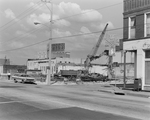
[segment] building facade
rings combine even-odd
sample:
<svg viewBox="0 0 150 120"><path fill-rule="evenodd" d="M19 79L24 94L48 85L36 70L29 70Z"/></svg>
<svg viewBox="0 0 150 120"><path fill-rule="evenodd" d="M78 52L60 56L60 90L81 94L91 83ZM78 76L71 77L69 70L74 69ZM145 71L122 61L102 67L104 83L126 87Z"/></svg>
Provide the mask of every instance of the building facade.
<svg viewBox="0 0 150 120"><path fill-rule="evenodd" d="M10 64L10 60L5 58L4 59L0 59L0 75L7 75L9 72L12 76L14 73L19 73L17 72L21 73L25 72L25 71L27 68L27 66L23 65L12 65Z"/></svg>
<svg viewBox="0 0 150 120"><path fill-rule="evenodd" d="M150 0L124 0L124 4L123 23L124 23L123 30L123 49L125 52L124 57L126 54L126 52L134 52L134 64L135 62L134 70L134 77L137 78L141 78L142 82L142 90L150 90Z"/></svg>
<svg viewBox="0 0 150 120"><path fill-rule="evenodd" d="M78 65L83 64L84 60L80 59L68 58L55 58L51 59L51 72L52 76L56 73L60 72L59 71L64 69L65 70L76 68L76 69L80 69L82 68L76 66L80 66ZM32 70L41 70L42 74L45 74L45 76L48 72L47 68L49 65L49 60L47 59L28 59L27 62L27 69Z"/></svg>
<svg viewBox="0 0 150 120"><path fill-rule="evenodd" d="M82 70L86 69L84 67L84 63L85 59L77 58L53 58L51 61L51 72L52 76L56 73L57 73L61 70ZM41 70L42 74L47 75L48 71L47 70L48 65L49 67L48 61L49 63L48 59L28 59L27 62L27 69L30 70ZM103 69L106 69L106 66L96 65L92 65L92 67L91 67L89 72L93 73L97 73L104 74L106 75L106 71Z"/></svg>

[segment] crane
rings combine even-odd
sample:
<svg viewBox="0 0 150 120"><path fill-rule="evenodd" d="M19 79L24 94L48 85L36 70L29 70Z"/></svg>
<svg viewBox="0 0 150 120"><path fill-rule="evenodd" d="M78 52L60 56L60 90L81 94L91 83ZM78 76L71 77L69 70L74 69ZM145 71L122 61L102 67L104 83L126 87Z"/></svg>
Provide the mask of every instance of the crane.
<svg viewBox="0 0 150 120"><path fill-rule="evenodd" d="M108 25L108 23L107 23L104 29L99 37L99 38L96 44L93 48L90 54L86 56L88 57L86 59L84 63L84 64L86 71L89 71L90 63L91 61L97 58L98 57L95 57L96 54L100 45L101 45L103 39ZM100 54L98 58L102 56L104 53L104 51L101 55Z"/></svg>

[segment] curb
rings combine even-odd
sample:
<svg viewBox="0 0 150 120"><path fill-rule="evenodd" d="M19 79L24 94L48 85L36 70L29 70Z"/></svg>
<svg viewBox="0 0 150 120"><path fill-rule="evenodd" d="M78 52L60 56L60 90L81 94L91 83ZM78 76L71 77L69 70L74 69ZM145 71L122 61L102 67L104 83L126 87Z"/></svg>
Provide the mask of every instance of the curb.
<svg viewBox="0 0 150 120"><path fill-rule="evenodd" d="M97 90L100 92L111 93L111 94L124 95L133 96L145 98L150 98L150 96L148 95L138 94L130 93L125 91L121 91L109 90Z"/></svg>
<svg viewBox="0 0 150 120"><path fill-rule="evenodd" d="M138 94L130 93L126 92L127 95L132 96L141 97L145 98L149 98L150 96L148 95Z"/></svg>
<svg viewBox="0 0 150 120"><path fill-rule="evenodd" d="M114 93L114 92L107 90L109 91L105 90L97 90L100 92L110 93Z"/></svg>

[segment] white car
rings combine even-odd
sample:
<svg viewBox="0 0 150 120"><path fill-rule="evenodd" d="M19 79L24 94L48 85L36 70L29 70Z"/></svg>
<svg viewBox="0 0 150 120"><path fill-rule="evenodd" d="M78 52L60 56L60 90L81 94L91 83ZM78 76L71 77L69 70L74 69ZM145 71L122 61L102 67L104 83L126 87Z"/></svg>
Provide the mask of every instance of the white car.
<svg viewBox="0 0 150 120"><path fill-rule="evenodd" d="M24 83L27 82L34 83L35 82L35 78L28 76L30 75L24 74L15 74L12 76L12 78L16 84L18 82Z"/></svg>

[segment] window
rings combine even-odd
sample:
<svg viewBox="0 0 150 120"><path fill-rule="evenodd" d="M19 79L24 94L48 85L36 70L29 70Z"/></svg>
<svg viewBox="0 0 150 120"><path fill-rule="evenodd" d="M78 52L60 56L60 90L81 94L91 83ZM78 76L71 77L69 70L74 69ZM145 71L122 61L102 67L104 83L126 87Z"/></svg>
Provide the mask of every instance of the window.
<svg viewBox="0 0 150 120"><path fill-rule="evenodd" d="M150 13L149 13L147 14L146 15L146 37L150 36Z"/></svg>
<svg viewBox="0 0 150 120"><path fill-rule="evenodd" d="M150 73L149 75L150 71L150 61L145 61L145 83L146 85L150 85Z"/></svg>
<svg viewBox="0 0 150 120"><path fill-rule="evenodd" d="M134 17L130 17L129 20L129 39L135 38L135 30L136 22L136 18Z"/></svg>
<svg viewBox="0 0 150 120"><path fill-rule="evenodd" d="M145 53L145 58L150 58L150 50L146 50Z"/></svg>

